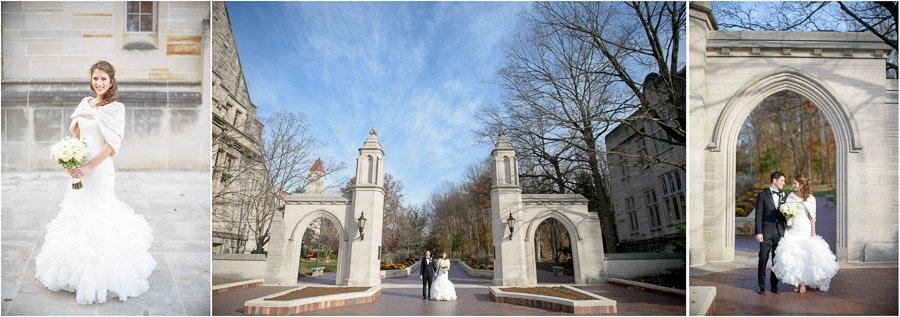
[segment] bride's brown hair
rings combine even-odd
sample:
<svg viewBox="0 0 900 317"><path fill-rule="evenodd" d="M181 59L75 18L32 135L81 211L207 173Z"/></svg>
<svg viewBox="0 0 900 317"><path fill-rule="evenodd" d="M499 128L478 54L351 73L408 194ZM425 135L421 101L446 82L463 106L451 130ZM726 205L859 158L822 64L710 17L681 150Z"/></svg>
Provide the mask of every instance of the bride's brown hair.
<svg viewBox="0 0 900 317"><path fill-rule="evenodd" d="M89 73L89 78L92 77L95 70L100 70L106 73L109 77L110 81L110 85L106 92L102 97L97 107L102 106L116 101L117 93L117 82L115 78L115 67L106 61L99 61L91 66ZM95 92L94 88L92 83L90 83L91 91Z"/></svg>
<svg viewBox="0 0 900 317"><path fill-rule="evenodd" d="M807 201L805 200L813 194L811 192L810 179L805 176L801 174L795 177L795 180L801 185L801 189L799 190L799 194L801 198L805 201Z"/></svg>

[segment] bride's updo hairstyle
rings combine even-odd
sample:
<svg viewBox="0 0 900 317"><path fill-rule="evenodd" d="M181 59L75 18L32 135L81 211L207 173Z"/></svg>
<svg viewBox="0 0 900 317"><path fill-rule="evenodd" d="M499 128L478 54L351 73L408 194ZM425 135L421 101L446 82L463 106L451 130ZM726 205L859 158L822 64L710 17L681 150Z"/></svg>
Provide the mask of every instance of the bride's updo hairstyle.
<svg viewBox="0 0 900 317"><path fill-rule="evenodd" d="M800 174L795 177L795 179L801 186L801 188L798 193L801 198L805 201L807 201L805 200L813 194L811 192L810 179L805 176L801 174Z"/></svg>
<svg viewBox="0 0 900 317"><path fill-rule="evenodd" d="M100 70L105 72L109 77L110 81L110 85L106 92L102 97L98 106L102 106L116 101L117 93L117 82L115 78L115 67L106 61L99 61L91 66L89 73L89 78L91 78L95 70ZM94 89L93 84L89 82L92 91L96 93Z"/></svg>

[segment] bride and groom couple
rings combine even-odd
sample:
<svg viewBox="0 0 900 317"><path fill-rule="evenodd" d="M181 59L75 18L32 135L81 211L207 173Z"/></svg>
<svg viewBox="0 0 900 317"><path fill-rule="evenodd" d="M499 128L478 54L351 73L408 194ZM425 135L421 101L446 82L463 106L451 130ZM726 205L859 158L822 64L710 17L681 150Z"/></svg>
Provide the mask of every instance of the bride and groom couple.
<svg viewBox="0 0 900 317"><path fill-rule="evenodd" d="M456 300L456 296L455 287L448 277L450 262L445 251L440 259L436 260L432 258L432 251L425 251L424 257L420 261L420 272L419 276L423 282L423 299L440 300L448 300L446 301Z"/></svg>
<svg viewBox="0 0 900 317"><path fill-rule="evenodd" d="M787 195L781 190L785 183L785 175L780 172L775 172L770 175L771 186L759 192L756 202L755 227L756 238L760 245L758 268L758 294L765 294L765 283L766 267L770 254L773 254L772 263L772 273L770 277L771 291L777 294L779 280L795 286L794 292L805 293L807 286L825 291L829 290L831 278L837 273L839 266L834 255L824 239L816 234L816 201L810 186L810 179L802 175L794 177L793 186L794 192ZM782 212L785 205L797 205L799 210L789 221Z"/></svg>

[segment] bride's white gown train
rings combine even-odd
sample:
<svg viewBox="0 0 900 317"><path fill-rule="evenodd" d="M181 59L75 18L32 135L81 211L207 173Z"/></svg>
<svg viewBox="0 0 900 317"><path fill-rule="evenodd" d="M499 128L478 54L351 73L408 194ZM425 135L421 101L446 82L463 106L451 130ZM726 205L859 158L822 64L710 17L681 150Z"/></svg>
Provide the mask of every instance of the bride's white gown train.
<svg viewBox="0 0 900 317"><path fill-rule="evenodd" d="M836 261L836 257L831 251L826 241L819 235L811 237L811 223L807 215L811 215L815 220L816 214L816 204L815 197L811 196L805 201L793 193L787 197L786 203L800 203L800 213L792 219L792 228L786 230L777 247L772 270L782 282L797 286L802 284L808 287L817 288L826 292L830 287L830 281L839 269L839 265Z"/></svg>
<svg viewBox="0 0 900 317"><path fill-rule="evenodd" d="M449 274L444 272L439 266L444 263L450 264L449 260L445 260L441 259L436 263L438 267L438 274L432 285L430 292L430 296L432 300L445 300L447 301L456 300L457 297L454 284L449 280L448 276Z"/></svg>
<svg viewBox="0 0 900 317"><path fill-rule="evenodd" d="M152 241L151 228L142 216L136 214L130 206L116 198L114 190L115 172L113 157L109 157L82 179L84 187L75 191L68 185L57 217L48 224L44 243L36 260L36 278L52 291L65 290L76 293L76 300L79 304L104 303L109 295L113 295L124 301L129 297L139 296L149 289L148 279L157 264L148 251ZM82 140L87 140L90 150L85 162L89 161L102 149L105 140L100 130L98 119L79 116L78 123Z"/></svg>

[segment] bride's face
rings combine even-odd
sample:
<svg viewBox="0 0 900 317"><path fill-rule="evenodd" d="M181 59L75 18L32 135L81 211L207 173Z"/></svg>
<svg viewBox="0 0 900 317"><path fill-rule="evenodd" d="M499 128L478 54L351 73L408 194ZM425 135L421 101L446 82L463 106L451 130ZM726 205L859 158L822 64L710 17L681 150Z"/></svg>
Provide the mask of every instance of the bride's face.
<svg viewBox="0 0 900 317"><path fill-rule="evenodd" d="M800 190L802 186L798 181L794 180L792 185L794 189L794 191L800 191Z"/></svg>
<svg viewBox="0 0 900 317"><path fill-rule="evenodd" d="M110 80L109 75L104 71L99 69L95 69L91 76L91 85L94 91L98 97L103 96L108 90L110 86Z"/></svg>
<svg viewBox="0 0 900 317"><path fill-rule="evenodd" d="M442 253L442 259L446 259L447 258L447 254L446 253Z"/></svg>

